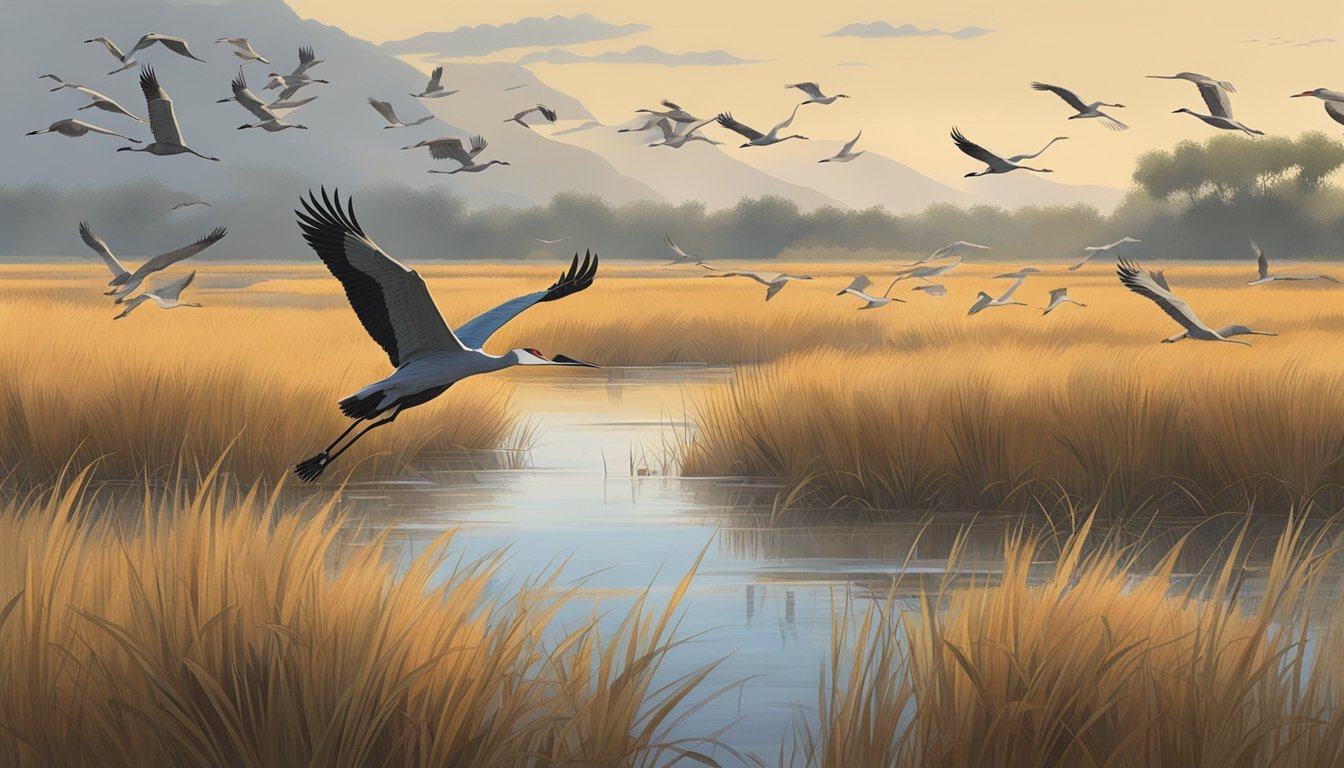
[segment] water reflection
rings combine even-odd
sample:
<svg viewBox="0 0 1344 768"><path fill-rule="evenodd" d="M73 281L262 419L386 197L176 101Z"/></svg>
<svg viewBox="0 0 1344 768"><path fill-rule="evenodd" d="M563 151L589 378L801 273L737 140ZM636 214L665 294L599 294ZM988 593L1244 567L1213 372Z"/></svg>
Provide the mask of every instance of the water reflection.
<svg viewBox="0 0 1344 768"><path fill-rule="evenodd" d="M707 387L730 381L728 369L687 367L604 370L516 377L518 406L538 422L539 443L524 462L517 456L445 456L423 468L424 481L356 483L344 496L353 511L351 541L386 533L400 558L413 559L446 530L458 529L452 545L466 561L503 549L509 553L497 588L503 594L546 568L563 564L564 583L580 580L579 598L560 613L559 622L585 620L598 604L618 616L647 588L658 603L705 553L684 606L681 632L694 638L670 656L663 671L667 681L715 660L728 658L705 683L705 690L747 679L737 695L723 697L686 719L678 735L705 734L741 718L725 739L736 749L775 756L790 720L816 701L819 668L829 647L833 614L846 601L891 595L906 599L957 583L992 583L1001 576L1005 541L1025 529L1062 536L1080 522L947 510L898 516L855 515L850 521L833 511L777 513L776 502L783 489L768 482L659 477L657 453L687 435L686 405ZM1229 535L1243 521L1233 518L1203 522L1151 520L1091 531L1098 544L1109 538L1132 546L1138 563L1154 566L1179 538L1187 541L1176 567L1180 579L1195 579L1229 547ZM1273 536L1250 536L1243 548L1251 554L1242 581L1249 595L1264 587L1262 567L1272 554ZM1251 533L1272 532L1283 521L1257 519Z"/></svg>

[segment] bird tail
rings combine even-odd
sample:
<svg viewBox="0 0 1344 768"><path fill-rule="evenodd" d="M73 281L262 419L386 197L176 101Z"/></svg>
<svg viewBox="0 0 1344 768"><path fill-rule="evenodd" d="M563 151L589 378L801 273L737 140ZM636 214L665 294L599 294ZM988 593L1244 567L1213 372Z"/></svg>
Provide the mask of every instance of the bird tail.
<svg viewBox="0 0 1344 768"><path fill-rule="evenodd" d="M375 391L367 394L359 393L346 397L337 402L342 413L350 419L364 420L374 417L378 411L378 406L383 398L383 391Z"/></svg>

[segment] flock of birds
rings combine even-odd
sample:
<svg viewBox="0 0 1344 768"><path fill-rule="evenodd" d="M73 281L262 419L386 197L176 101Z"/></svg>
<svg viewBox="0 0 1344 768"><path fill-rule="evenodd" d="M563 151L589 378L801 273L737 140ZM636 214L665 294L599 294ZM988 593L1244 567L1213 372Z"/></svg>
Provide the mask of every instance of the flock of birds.
<svg viewBox="0 0 1344 768"><path fill-rule="evenodd" d="M549 357L530 347L492 356L481 348L497 330L530 307L577 293L591 286L600 262L595 254L575 255L569 267L548 287L511 299L455 329L449 328L418 272L387 255L361 228L351 201L311 192L295 213L304 239L341 284L362 326L387 354L395 371L338 402L351 424L325 449L294 467L300 479L310 483L364 435L395 420L401 412L433 400L463 378L517 366L594 366L564 355ZM185 143L172 99L147 65L139 74L148 117L143 118L98 91L50 73L40 76L57 84L51 91L73 90L89 100L78 110L96 109L150 125L150 143L73 117L28 134L55 133L74 138L94 133L116 136L135 144L117 149L166 156L188 154L218 162ZM679 149L693 142L722 143L702 132L711 123L742 137L741 148L764 147L809 137L788 131L804 105L832 105L848 94L827 94L815 82L786 84L805 96L785 119L764 133L724 112L701 119L670 100L661 102L661 109L638 109L645 123L621 132L657 130L660 136L647 146ZM149 259L134 270L127 269L86 221L79 226L80 238L106 263L112 276L107 293L122 309L119 320L147 301L165 309L202 306L181 298L196 276L195 270L157 287L142 289L147 279L205 250L227 235L222 227L188 245ZM1164 343L1190 339L1246 344L1233 336L1274 334L1235 324L1213 329L1172 291L1162 271L1147 271L1119 252L1139 240L1127 236L1110 244L1087 247L1069 271L1078 270L1095 257L1115 253L1120 283L1153 302L1184 329ZM307 127L286 118L318 97L298 98L308 86L330 83L312 73L322 62L310 47L300 47L297 66L287 74L271 71L263 90L279 92L267 102L249 88L241 65L229 96L255 118L238 130L258 128L270 133ZM891 294L902 281L916 282L912 290L936 297L948 294L943 279L963 262L963 253L990 247L958 240L916 261L899 266L881 296L868 292L874 281L860 274L836 295L858 298L864 311L906 301ZM1156 77L1194 83L1209 110L1208 114L1178 108L1215 128L1261 135L1232 116L1230 83L1191 72ZM401 149L426 149L433 160L454 160L457 168L430 173L480 172L505 160L478 161L489 144L482 136L428 138ZM664 237L675 258L667 265L693 265L709 272L705 277L748 279L763 285L767 302L792 281L811 281L813 276L716 267ZM970 177L1021 171L1051 172L1024 164L1068 137L1056 136L1035 153L1004 156L991 152L953 128L951 137L959 150L987 166ZM126 52L105 36L84 41L103 45L118 64L110 76L136 66L135 54L157 45L180 57L200 61L183 38L149 32ZM1118 102L1086 101L1062 86L1033 81L1031 89L1056 95L1075 112L1068 119L1095 119L1112 131L1129 127L1103 110L1124 108ZM1015 281L997 297L980 290L967 316L993 308L1026 305L1012 297L1028 279L1044 274L1039 268L1027 267L995 276ZM1340 280L1326 274L1272 274L1265 253L1252 241L1259 275L1249 285L1295 280ZM432 114L403 122L392 103L369 96L368 103L392 130L427 124ZM1317 89L1294 95L1321 99L1330 118L1344 125L1344 92ZM529 129L536 120L556 123L558 113L541 103L503 119ZM214 43L228 45L243 63L270 64L244 37L221 37ZM415 99L441 99L458 92L443 84L443 67L437 67ZM1065 304L1088 307L1069 295L1067 286L1051 289L1041 315L1048 315ZM837 154L817 162L843 164L859 157L860 130ZM173 205L174 210L211 204L194 199Z"/></svg>

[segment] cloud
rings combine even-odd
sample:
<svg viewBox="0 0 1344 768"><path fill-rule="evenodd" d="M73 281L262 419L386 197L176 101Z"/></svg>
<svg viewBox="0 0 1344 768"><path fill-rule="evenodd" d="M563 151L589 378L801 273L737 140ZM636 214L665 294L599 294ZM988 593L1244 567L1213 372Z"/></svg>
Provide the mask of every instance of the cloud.
<svg viewBox="0 0 1344 768"><path fill-rule="evenodd" d="M923 29L910 24L894 26L884 21L877 21L870 23L852 23L826 36L878 38L939 37L950 37L956 39L967 39L991 34L994 30L971 26L948 32L935 28Z"/></svg>
<svg viewBox="0 0 1344 768"><path fill-rule="evenodd" d="M754 60L742 59L723 50L679 53L671 53L648 46L638 46L624 52L611 51L593 55L580 55L566 50L554 48L528 54L517 62L524 65L535 63L560 64L589 63L653 64L668 66L726 66L758 63Z"/></svg>
<svg viewBox="0 0 1344 768"><path fill-rule="evenodd" d="M502 50L519 47L546 46L560 46L629 36L650 29L647 25L634 23L621 25L610 24L589 14L579 14L572 17L556 16L548 18L530 17L497 26L486 24L471 27L463 26L449 32L428 32L403 40L385 42L380 47L389 54L434 54L455 58L484 55Z"/></svg>

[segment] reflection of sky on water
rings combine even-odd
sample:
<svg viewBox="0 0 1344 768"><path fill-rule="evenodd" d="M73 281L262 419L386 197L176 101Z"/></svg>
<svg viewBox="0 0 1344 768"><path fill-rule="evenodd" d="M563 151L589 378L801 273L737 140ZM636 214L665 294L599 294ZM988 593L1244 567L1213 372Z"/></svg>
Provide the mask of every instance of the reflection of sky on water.
<svg viewBox="0 0 1344 768"><path fill-rule="evenodd" d="M427 470L430 483L366 483L351 485L345 496L368 532L392 526L392 541L406 559L419 554L445 529L456 529L453 561L508 551L498 588L503 595L546 570L563 564L561 584L580 583L579 598L560 611L560 623L577 626L599 608L615 622L646 588L654 607L661 606L703 550L705 554L683 607L679 637L695 636L666 659L660 681L666 682L721 658L728 658L701 688L706 693L739 679L747 682L686 720L675 735L703 735L738 720L724 740L736 748L775 757L792 718L815 709L821 665L829 648L832 614L849 599L864 600L871 594L912 596L943 583L954 544L972 522L955 578L985 583L999 574L1005 533L1020 522L1020 517L945 511L896 521L819 525L768 521L777 488L765 483L635 476L646 459L687 434L686 413L702 389L731 379L725 368L667 368L529 372L516 376L518 408L536 420L538 441L524 469ZM1178 572L1199 572L1224 536L1228 526L1207 526L1196 533ZM1169 542L1188 530L1181 526L1138 527L1133 535L1151 539L1155 531ZM1153 547L1153 562L1165 547Z"/></svg>

